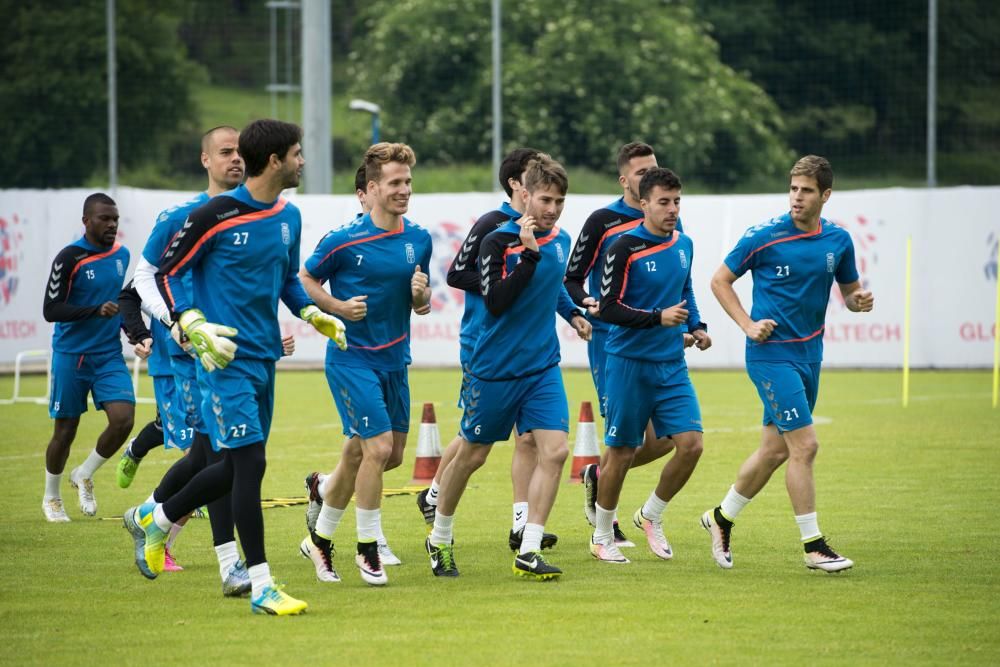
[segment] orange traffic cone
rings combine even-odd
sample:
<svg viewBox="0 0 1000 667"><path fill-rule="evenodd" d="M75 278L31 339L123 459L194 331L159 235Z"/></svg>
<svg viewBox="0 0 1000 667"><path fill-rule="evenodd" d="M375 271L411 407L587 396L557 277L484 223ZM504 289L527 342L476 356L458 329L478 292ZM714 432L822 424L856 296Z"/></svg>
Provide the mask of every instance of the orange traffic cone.
<svg viewBox="0 0 1000 667"><path fill-rule="evenodd" d="M577 484L581 481L580 472L586 465L599 463L600 455L591 402L585 400L581 405L574 446L571 472L568 482Z"/></svg>
<svg viewBox="0 0 1000 667"><path fill-rule="evenodd" d="M441 440L433 405L432 403L424 403L421 423L418 438L413 476L410 485L429 484L433 479L437 471L442 455Z"/></svg>

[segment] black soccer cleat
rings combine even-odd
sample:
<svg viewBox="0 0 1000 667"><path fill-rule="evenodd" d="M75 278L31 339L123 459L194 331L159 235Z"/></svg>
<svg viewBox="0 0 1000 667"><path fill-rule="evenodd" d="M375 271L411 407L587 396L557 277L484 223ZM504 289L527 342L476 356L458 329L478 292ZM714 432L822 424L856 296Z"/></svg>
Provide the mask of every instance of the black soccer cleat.
<svg viewBox="0 0 1000 667"><path fill-rule="evenodd" d="M512 571L516 575L544 581L558 578L562 573L561 569L546 562L544 558L540 552L531 552L524 554L519 554L515 555L512 567Z"/></svg>
<svg viewBox="0 0 1000 667"><path fill-rule="evenodd" d="M436 506L428 503L426 499L429 492L429 488L418 493L416 500L417 505L422 514L429 531L433 526L436 514Z"/></svg>
<svg viewBox="0 0 1000 667"><path fill-rule="evenodd" d="M520 550L523 539L524 528L523 527L517 531L510 530L508 543L511 551L516 553ZM541 549L551 549L558 543L558 536L554 534L545 532L542 537L541 544Z"/></svg>
<svg viewBox="0 0 1000 667"><path fill-rule="evenodd" d="M434 575L440 577L459 577L459 572L454 559L454 546L451 544L436 546L432 545L428 536L425 541L425 548L430 558L431 569Z"/></svg>

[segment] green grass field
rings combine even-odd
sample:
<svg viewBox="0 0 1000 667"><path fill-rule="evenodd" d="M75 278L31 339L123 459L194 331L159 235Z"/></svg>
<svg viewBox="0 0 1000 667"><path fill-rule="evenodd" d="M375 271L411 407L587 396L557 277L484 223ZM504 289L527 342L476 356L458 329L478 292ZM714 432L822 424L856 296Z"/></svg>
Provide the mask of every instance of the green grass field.
<svg viewBox="0 0 1000 667"><path fill-rule="evenodd" d="M676 554L671 562L658 561L640 541L628 566L601 565L589 556L580 485L563 484L547 528L561 537L551 559L567 573L560 582L540 584L513 577L506 542L510 519L509 444L500 444L465 493L456 521L458 580L437 580L431 575L423 549L424 528L412 495L389 497L383 503L384 529L404 566L389 569L390 586L377 590L363 585L353 565L354 521L350 511L338 532L341 584L320 584L296 547L305 534L302 506L265 510L266 541L272 572L311 607L303 617L273 618L250 615L248 602L222 598L207 521L193 521L178 540L176 554L186 571L146 581L131 561L131 540L114 516L146 497L175 455L158 449L147 457L132 488L120 491L114 484L114 461L97 474L98 520L81 516L65 477L63 496L73 522L50 526L42 518L43 453L52 428L43 405L0 406L5 493L0 500L0 620L6 637L3 664L380 664L874 664L997 664L1000 660L1000 596L996 504L1000 496L1000 410L990 410L990 374L983 372L917 372L913 377L911 407L900 408L898 372L825 372L817 415L821 446L816 471L821 526L836 548L856 561L854 570L837 576L805 570L781 472L741 516L733 535L734 570L722 571L712 562L699 514L720 501L741 462L756 444L760 411L754 390L741 372L695 372L706 427L705 452L692 480L665 513L665 527ZM299 498L307 471L334 466L343 439L321 372L281 372L263 496ZM442 438L453 435L460 415L453 405L459 378L456 371L412 371L410 381L414 402L435 401ZM642 537L626 520L655 484L657 463L631 472L621 499L622 524L631 538ZM103 424L102 414L85 414L67 470L82 461ZM385 476L387 488L405 486L411 477L419 410L417 406L405 463ZM594 393L587 373L565 372L572 411ZM138 406L137 427L152 417L152 406ZM29 377L24 390L39 393L45 380ZM10 396L12 378L0 377L0 396Z"/></svg>

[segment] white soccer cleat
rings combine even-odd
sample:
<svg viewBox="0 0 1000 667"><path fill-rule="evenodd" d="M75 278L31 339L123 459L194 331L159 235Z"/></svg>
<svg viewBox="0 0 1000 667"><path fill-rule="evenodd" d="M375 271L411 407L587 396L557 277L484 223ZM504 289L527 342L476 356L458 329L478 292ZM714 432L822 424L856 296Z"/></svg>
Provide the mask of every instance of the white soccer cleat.
<svg viewBox="0 0 1000 667"><path fill-rule="evenodd" d="M642 513L642 509L640 507L633 515L634 524L643 531L646 536L648 545L653 553L658 557L665 560L671 559L673 555L671 547L663 532L663 526L662 521L653 521L645 517Z"/></svg>
<svg viewBox="0 0 1000 667"><path fill-rule="evenodd" d="M378 551L381 563L384 566L398 566L402 564L401 561L394 553L386 542L378 542Z"/></svg>
<svg viewBox="0 0 1000 667"><path fill-rule="evenodd" d="M300 554L312 561L315 567L317 579L321 582L328 583L339 583L341 579L333 566L332 560L334 549L331 542L319 537L315 539L310 535L304 538L300 545Z"/></svg>
<svg viewBox="0 0 1000 667"><path fill-rule="evenodd" d="M804 555L804 561L808 569L816 569L831 573L839 572L849 569L854 565L853 561L836 553L826 542L824 538L820 537L816 540L809 542L806 546L807 551Z"/></svg>
<svg viewBox="0 0 1000 667"><path fill-rule="evenodd" d="M595 543L591 539L590 549L592 556L600 561L615 564L627 564L631 562L624 556L617 545L613 542L609 543Z"/></svg>
<svg viewBox="0 0 1000 667"><path fill-rule="evenodd" d="M70 520L66 512L61 498L56 497L52 498L47 498L43 499L42 507L46 520L50 522L69 522Z"/></svg>
<svg viewBox="0 0 1000 667"><path fill-rule="evenodd" d="M590 525L596 527L596 503L598 482L599 466L595 464L589 464L580 469L580 476L584 491L584 510L586 519Z"/></svg>
<svg viewBox="0 0 1000 667"><path fill-rule="evenodd" d="M375 542L358 542L358 552L356 556L356 563L362 580L373 586L382 586L388 584L388 579L381 564L378 547Z"/></svg>
<svg viewBox="0 0 1000 667"><path fill-rule="evenodd" d="M723 529L715 519L714 514L720 510L716 509L706 511L701 518L701 526L710 534L712 542L712 555L717 564L724 569L731 569L733 566L733 561L729 546L731 531L731 523L728 528Z"/></svg>
<svg viewBox="0 0 1000 667"><path fill-rule="evenodd" d="M78 477L78 467L71 472L69 479L70 485L77 490L81 512L85 515L90 516L96 516L97 505L94 493L93 479L87 478Z"/></svg>

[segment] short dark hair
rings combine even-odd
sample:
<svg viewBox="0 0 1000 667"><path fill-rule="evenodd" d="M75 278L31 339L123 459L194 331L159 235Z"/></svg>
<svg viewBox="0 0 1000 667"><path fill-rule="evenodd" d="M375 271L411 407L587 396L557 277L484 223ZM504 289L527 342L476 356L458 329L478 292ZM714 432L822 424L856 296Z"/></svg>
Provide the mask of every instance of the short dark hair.
<svg viewBox="0 0 1000 667"><path fill-rule="evenodd" d="M251 122L240 131L239 144L239 151L245 162L247 177L259 176L266 168L271 155L276 155L279 159L283 160L292 146L301 142L302 134L302 128L295 124L272 119L262 119Z"/></svg>
<svg viewBox="0 0 1000 667"><path fill-rule="evenodd" d="M624 168L632 158L653 155L655 150L649 145L642 142L631 142L622 146L619 150L617 157L617 169L621 175Z"/></svg>
<svg viewBox="0 0 1000 667"><path fill-rule="evenodd" d="M544 153L539 153L530 160L524 176L524 187L531 194L539 188L552 186L557 188L563 196L568 192L568 176L562 165Z"/></svg>
<svg viewBox="0 0 1000 667"><path fill-rule="evenodd" d="M367 192L366 166L363 163L356 171L354 182L355 188L355 193L359 190Z"/></svg>
<svg viewBox="0 0 1000 667"><path fill-rule="evenodd" d="M831 189L834 181L832 167L826 158L814 155L808 155L799 159L790 171L790 177L797 176L805 176L814 178L817 182L818 187L821 194L826 191Z"/></svg>
<svg viewBox="0 0 1000 667"><path fill-rule="evenodd" d="M87 216L91 214L95 205L98 204L104 204L113 206L117 206L116 202L111 197L106 194L101 192L90 194L85 200L83 206L83 216Z"/></svg>
<svg viewBox="0 0 1000 667"><path fill-rule="evenodd" d="M680 190L682 186L680 179L674 172L669 169L660 167L650 168L642 177L639 186L639 196L641 200L649 201L648 197L654 188L658 186L668 190Z"/></svg>
<svg viewBox="0 0 1000 667"><path fill-rule="evenodd" d="M499 177L499 182L509 198L514 193L509 183L509 179L514 178L520 182L521 177L531 160L541 153L539 150L527 147L521 147L513 150L505 156L500 166L498 177Z"/></svg>
<svg viewBox="0 0 1000 667"><path fill-rule="evenodd" d="M219 125L208 130L202 135L201 146L202 152L208 152L209 145L212 138L215 133L221 131L227 131L239 134L239 130L237 128L227 125Z"/></svg>

